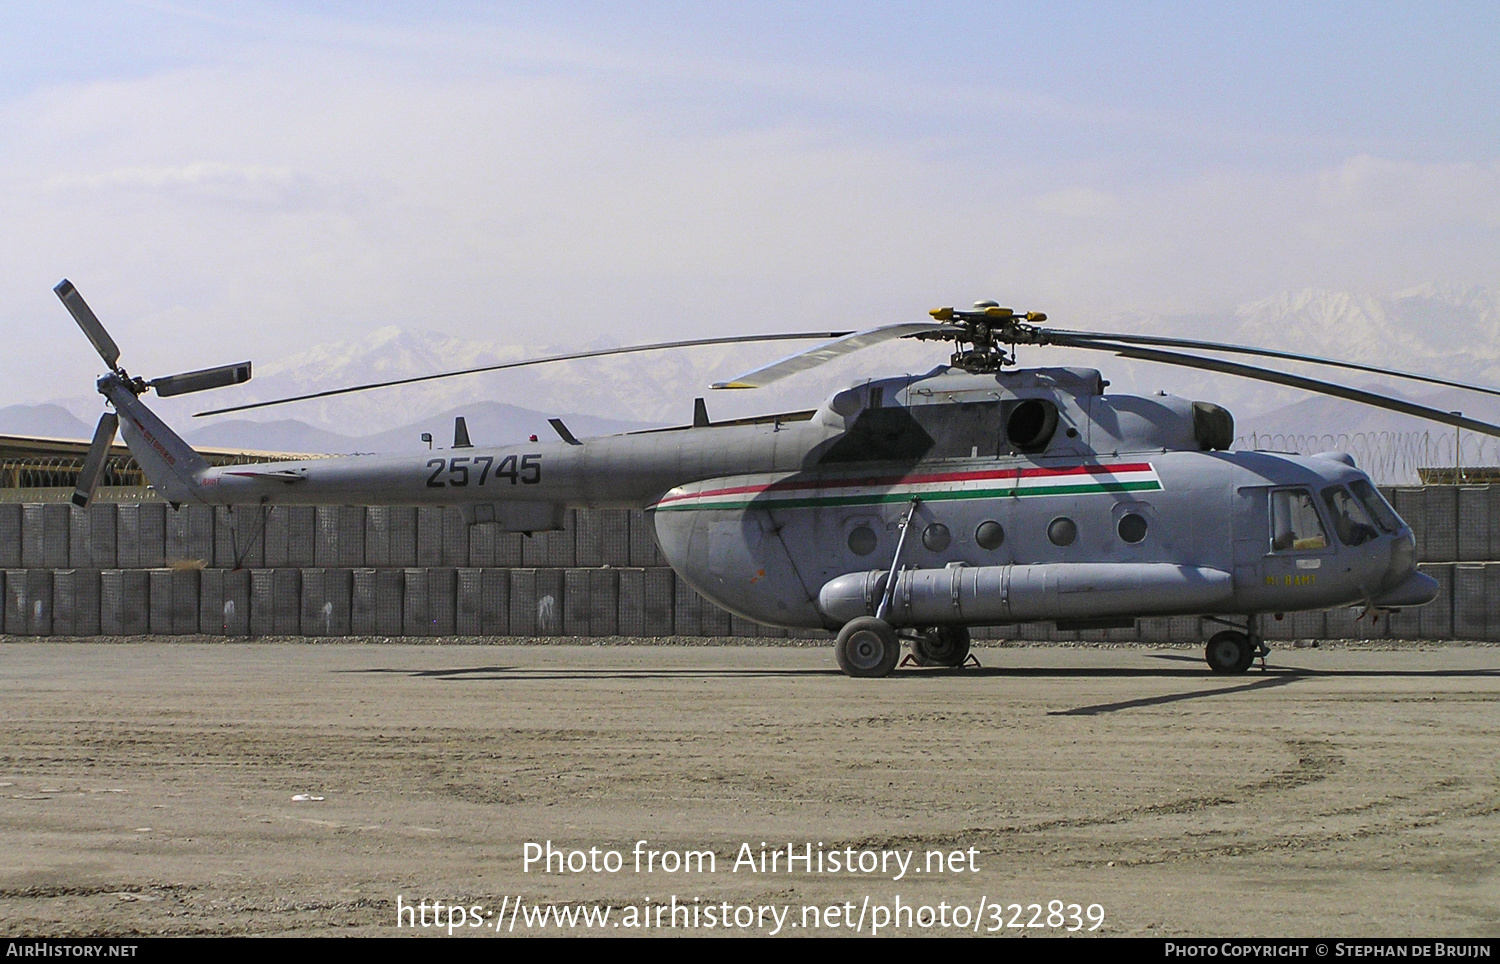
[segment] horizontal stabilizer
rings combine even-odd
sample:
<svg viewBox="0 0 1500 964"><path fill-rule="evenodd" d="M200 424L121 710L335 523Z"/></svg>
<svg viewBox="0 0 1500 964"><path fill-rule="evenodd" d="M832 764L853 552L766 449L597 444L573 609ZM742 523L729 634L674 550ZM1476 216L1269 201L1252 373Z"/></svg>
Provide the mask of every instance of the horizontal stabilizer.
<svg viewBox="0 0 1500 964"><path fill-rule="evenodd" d="M228 476L232 476L280 481L289 484L305 482L306 476L296 471L288 469L278 470L227 469L223 473Z"/></svg>

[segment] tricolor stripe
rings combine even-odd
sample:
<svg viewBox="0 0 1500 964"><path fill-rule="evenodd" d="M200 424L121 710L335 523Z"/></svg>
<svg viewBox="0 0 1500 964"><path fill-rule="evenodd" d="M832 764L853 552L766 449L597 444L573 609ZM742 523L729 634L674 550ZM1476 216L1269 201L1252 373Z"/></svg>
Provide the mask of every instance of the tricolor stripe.
<svg viewBox="0 0 1500 964"><path fill-rule="evenodd" d="M1030 497L1161 490L1160 480L1151 463L1085 464L1058 468L1024 468L918 473L901 475L833 477L829 476L794 476L780 480L729 485L707 482L698 492L689 487L675 488L650 508L657 511L732 510L755 506L767 508L793 508L909 502L912 498L931 501Z"/></svg>

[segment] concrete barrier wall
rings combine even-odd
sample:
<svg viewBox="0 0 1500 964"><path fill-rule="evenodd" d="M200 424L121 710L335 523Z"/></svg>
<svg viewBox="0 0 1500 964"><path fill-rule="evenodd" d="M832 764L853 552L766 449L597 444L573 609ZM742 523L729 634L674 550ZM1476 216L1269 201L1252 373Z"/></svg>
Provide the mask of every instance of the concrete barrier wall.
<svg viewBox="0 0 1500 964"><path fill-rule="evenodd" d="M226 509L190 505L174 511L164 503L98 503L82 510L64 503L32 504L0 503L0 568L51 569L152 569L188 562L210 568L658 568L666 565L643 513L629 510L569 510L566 529L527 536L466 525L456 507L291 507ZM1414 530L1420 562L1500 562L1500 486L1426 486L1383 490Z"/></svg>
<svg viewBox="0 0 1500 964"><path fill-rule="evenodd" d="M450 568L446 567L392 569L311 567L267 569L7 569L0 572L4 597L3 632L10 635L43 636L113 635L328 636L613 636L630 627L634 635L797 636L823 638L822 632L797 633L736 619L701 598L669 569ZM642 606L643 596L672 599ZM637 588L631 596L621 595L620 586ZM693 614L679 626L677 612Z"/></svg>
<svg viewBox="0 0 1500 964"><path fill-rule="evenodd" d="M161 502L126 504L99 503L84 509L61 503L35 504L0 503L0 568L54 569L77 568L161 569L179 563L200 563L207 568L534 568L659 567L667 565L641 512L625 510L569 510L566 529L527 536L466 525L457 508L306 506L228 509L194 505L175 510Z"/></svg>
<svg viewBox="0 0 1500 964"><path fill-rule="evenodd" d="M687 636L826 636L765 627L718 609L669 570L641 511L572 510L565 530L526 536L466 525L457 509L430 507L295 507L232 510L145 502L90 505L0 503L0 571L4 595L3 632L37 636L168 634L346 636L350 635ZM1419 558L1443 588L1435 603L1372 624L1354 611L1296 614L1264 622L1271 639L1500 639L1500 486L1429 486L1384 490L1417 535ZM1197 618L1148 619L1129 630L1058 631L1049 624L976 631L976 637L1050 640L1196 640L1213 631Z"/></svg>
<svg viewBox="0 0 1500 964"><path fill-rule="evenodd" d="M718 609L666 568L403 568L290 567L273 569L7 569L0 572L4 597L3 632L12 635L45 636L208 634L230 636L676 636L825 638L826 633L765 627ZM1500 563L1425 563L1420 568L1440 581L1440 597L1429 605L1371 621L1357 610L1288 614L1280 621L1267 616L1263 624L1268 639L1445 639L1500 640ZM1066 641L1195 641L1212 634L1214 627L1192 616L1141 620L1134 629L1060 631L1047 624L975 630L974 637Z"/></svg>
<svg viewBox="0 0 1500 964"><path fill-rule="evenodd" d="M1500 486L1417 486L1382 490L1401 516L1412 526L1417 541L1418 559L1423 562L1471 562L1500 561Z"/></svg>

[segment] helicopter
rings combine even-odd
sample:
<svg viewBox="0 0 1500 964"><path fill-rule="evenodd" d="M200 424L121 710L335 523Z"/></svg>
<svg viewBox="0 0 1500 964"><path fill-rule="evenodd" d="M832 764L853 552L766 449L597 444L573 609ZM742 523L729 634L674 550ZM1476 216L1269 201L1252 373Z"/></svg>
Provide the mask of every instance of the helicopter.
<svg viewBox="0 0 1500 964"><path fill-rule="evenodd" d="M80 506L91 500L117 428L153 487L172 505L274 506L288 504L455 505L468 523L524 533L562 529L568 507L643 509L669 565L699 593L724 609L763 624L830 631L839 668L855 678L891 675L907 641L918 666L961 667L969 659L970 627L1052 622L1062 629L1125 628L1148 616L1195 615L1219 629L1205 643L1205 661L1214 673L1243 673L1270 653L1259 628L1261 616L1358 605L1373 614L1429 603L1438 593L1437 581L1417 569L1413 533L1349 455L1232 451L1233 416L1217 404L1174 397L1108 394L1099 370L1079 367L1019 368L1017 347L1047 345L1109 351L1119 356L1241 376L1344 398L1500 437L1500 426L1361 389L1174 349L1204 350L1323 364L1500 395L1496 389L1290 352L1196 340L1043 328L1044 312L1017 312L993 301L931 310L929 319L861 330L733 336L595 350L355 386L197 413L211 415L449 376L582 358L701 345L815 338L821 344L712 387L753 389L892 338L953 343L950 362L923 373L873 379L834 391L817 409L714 422L700 397L689 425L580 440L554 418L558 441L476 448L463 432L445 454L372 455L212 467L140 400L148 390L167 396L242 383L250 378L250 362L144 380L119 367L120 350L73 285L65 279L54 289L109 368L96 385L107 402L72 498Z"/></svg>

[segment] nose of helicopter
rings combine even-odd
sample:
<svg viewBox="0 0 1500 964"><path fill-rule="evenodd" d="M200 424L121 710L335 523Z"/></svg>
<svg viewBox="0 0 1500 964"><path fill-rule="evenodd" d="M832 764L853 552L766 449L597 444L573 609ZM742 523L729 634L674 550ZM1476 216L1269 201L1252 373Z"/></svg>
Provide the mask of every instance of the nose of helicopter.
<svg viewBox="0 0 1500 964"><path fill-rule="evenodd" d="M1372 599L1373 605L1393 608L1421 605L1436 599L1440 586L1436 579L1417 570L1414 540L1409 528L1404 530L1391 539L1389 562L1385 574L1381 581L1381 592Z"/></svg>
<svg viewBox="0 0 1500 964"><path fill-rule="evenodd" d="M1404 582L1416 568L1416 554L1414 537L1409 529L1404 529L1391 540L1389 563L1382 585L1382 589L1389 589Z"/></svg>

